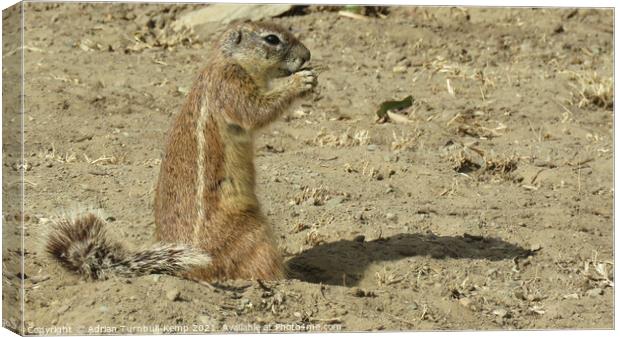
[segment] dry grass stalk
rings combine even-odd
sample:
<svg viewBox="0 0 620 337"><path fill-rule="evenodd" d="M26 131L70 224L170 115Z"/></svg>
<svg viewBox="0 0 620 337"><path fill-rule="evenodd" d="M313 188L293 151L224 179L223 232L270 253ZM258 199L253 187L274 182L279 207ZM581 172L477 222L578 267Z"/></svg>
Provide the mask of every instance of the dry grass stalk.
<svg viewBox="0 0 620 337"><path fill-rule="evenodd" d="M351 147L356 146L367 145L370 139L368 130L357 130L351 135L348 128L344 133L338 135L332 134L328 134L325 129L322 129L317 135L312 142L315 145L322 147L328 146L331 147Z"/></svg>
<svg viewBox="0 0 620 337"><path fill-rule="evenodd" d="M329 191L322 186L315 188L311 188L307 186L303 188L301 193L294 198L294 203L298 205L306 201L308 201L313 205L317 206L324 205L326 201L331 197Z"/></svg>
<svg viewBox="0 0 620 337"><path fill-rule="evenodd" d="M473 173L479 180L491 176L499 177L503 180L514 181L519 179L511 174L518 168L519 156L509 156L487 157L482 153L475 151L469 151L469 148L464 148L452 155L453 156L449 159L455 172L469 176Z"/></svg>
<svg viewBox="0 0 620 337"><path fill-rule="evenodd" d="M614 283L613 278L614 270L613 272L614 265L613 261L600 261L598 258L598 251L593 251L592 258L584 262L583 275L588 279L598 283L599 286L606 287L614 287Z"/></svg>
<svg viewBox="0 0 620 337"><path fill-rule="evenodd" d="M97 164L108 165L106 164L116 165L120 164L125 161L126 157L126 154L119 156L105 156L105 155L98 158L94 159L89 158L86 154L83 154L85 161L89 163L90 164Z"/></svg>
<svg viewBox="0 0 620 337"><path fill-rule="evenodd" d="M157 48L168 49L172 49L179 45L187 46L191 46L197 43L198 38L192 29L184 27L176 31L170 27L166 27L163 29L156 29L144 30L136 32L133 37L134 39L134 45L126 48L128 51L135 52L140 52L147 49Z"/></svg>
<svg viewBox="0 0 620 337"><path fill-rule="evenodd" d="M486 160L485 165L485 172L488 172L492 174L498 174L503 175L511 173L517 169L518 157L514 156L509 157L491 158Z"/></svg>
<svg viewBox="0 0 620 337"><path fill-rule="evenodd" d="M416 146L421 135L420 131L416 130L413 134L401 132L399 137L394 130L393 133L393 140L391 143L391 147L392 151L397 152L410 150L414 150Z"/></svg>
<svg viewBox="0 0 620 337"><path fill-rule="evenodd" d="M319 233L317 229L315 228L308 232L306 237L305 240L305 244L312 246L316 246L326 242L326 236Z"/></svg>
<svg viewBox="0 0 620 337"><path fill-rule="evenodd" d="M445 124L448 126L454 126L453 130L458 134L462 136L465 135L481 139L487 139L499 137L503 135L501 132L507 129L506 125L498 122L498 126L494 128L483 126L481 122L477 120L477 118L484 115L484 112L471 110L461 113L460 112Z"/></svg>
<svg viewBox="0 0 620 337"><path fill-rule="evenodd" d="M42 155L45 159L48 159L63 163L67 163L76 162L77 160L77 156L75 153L67 152L63 154L61 154L57 152L54 144L51 144L51 151L49 151Z"/></svg>
<svg viewBox="0 0 620 337"><path fill-rule="evenodd" d="M389 271L384 267L382 271L378 272L375 273L375 277L377 281L378 286L386 286L398 283L404 280L404 277L398 275L394 273Z"/></svg>
<svg viewBox="0 0 620 337"><path fill-rule="evenodd" d="M608 110L613 110L614 101L613 82L612 77L603 77L594 72L590 72L584 74L572 73L572 78L570 78L578 83L570 85L574 89L571 93L570 104L576 105L580 108L587 108L591 109L602 108Z"/></svg>

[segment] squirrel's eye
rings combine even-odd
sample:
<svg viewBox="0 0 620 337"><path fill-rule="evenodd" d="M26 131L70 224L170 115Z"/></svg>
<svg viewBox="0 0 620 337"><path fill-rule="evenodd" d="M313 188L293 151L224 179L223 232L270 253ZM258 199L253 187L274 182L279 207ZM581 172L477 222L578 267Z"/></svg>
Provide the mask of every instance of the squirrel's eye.
<svg viewBox="0 0 620 337"><path fill-rule="evenodd" d="M276 45L280 43L280 39L275 35L271 34L264 37L264 40L268 43L272 45Z"/></svg>

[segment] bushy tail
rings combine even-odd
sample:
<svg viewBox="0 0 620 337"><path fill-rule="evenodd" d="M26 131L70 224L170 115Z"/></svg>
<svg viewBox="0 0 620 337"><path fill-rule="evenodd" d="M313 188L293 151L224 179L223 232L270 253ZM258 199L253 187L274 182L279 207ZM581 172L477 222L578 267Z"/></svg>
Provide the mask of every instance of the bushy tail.
<svg viewBox="0 0 620 337"><path fill-rule="evenodd" d="M106 222L90 211L79 215L68 217L63 217L55 221L46 239L45 246L46 251L64 267L88 279L104 279L111 275L130 277L149 274L162 274L177 275L197 267L207 266L211 260L207 254L183 245L159 244L143 250L135 251L130 251L117 242L112 242L105 228Z"/></svg>

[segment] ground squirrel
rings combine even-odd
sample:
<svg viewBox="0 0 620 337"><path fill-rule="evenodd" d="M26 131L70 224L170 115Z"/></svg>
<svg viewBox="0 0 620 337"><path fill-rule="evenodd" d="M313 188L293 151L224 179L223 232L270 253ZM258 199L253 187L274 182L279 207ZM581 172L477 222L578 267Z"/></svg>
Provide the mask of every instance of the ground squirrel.
<svg viewBox="0 0 620 337"><path fill-rule="evenodd" d="M197 78L169 132L155 193L154 209L156 226L155 237L161 243L148 249L128 251L119 244L110 242L104 229L104 220L89 212L73 217L65 217L56 222L48 236L46 250L66 267L86 277L94 279L105 277L106 273L127 276L154 273L174 274L207 282L228 279L247 279L272 280L284 277L284 266L269 224L261 211L255 192L255 177L253 136L255 131L273 121L297 98L312 90L317 83L314 71L300 68L310 59L310 51L288 31L274 24L245 22L231 25L217 41L206 66ZM277 84L271 82L281 77Z"/></svg>

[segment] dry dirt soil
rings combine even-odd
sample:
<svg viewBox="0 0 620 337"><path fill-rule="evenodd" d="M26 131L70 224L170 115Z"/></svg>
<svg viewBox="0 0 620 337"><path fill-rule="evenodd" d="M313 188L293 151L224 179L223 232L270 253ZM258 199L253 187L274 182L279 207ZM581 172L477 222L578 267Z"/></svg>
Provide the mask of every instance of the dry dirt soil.
<svg viewBox="0 0 620 337"><path fill-rule="evenodd" d="M413 7L391 8L386 17L350 18L329 9L311 8L273 20L295 32L312 52L312 65L321 71L317 91L257 135L258 192L264 211L272 222L291 271L290 279L264 284L247 281L225 282L209 287L176 277L156 276L84 282L51 261L40 251L40 238L58 212L80 206L102 208L116 237L134 248L149 244L154 227L152 201L165 135L197 73L207 59L214 30L172 32L169 27L176 18L202 5L78 4L28 3L25 8L25 274L21 274L16 264L21 229L5 208L4 307L7 327L16 322L19 278L25 277L25 318L27 333L97 333L332 330L353 331L401 330L613 328L613 319L613 47L613 11L588 9L427 8ZM379 124L375 113L382 101L402 99L413 96L413 105ZM5 171L18 170L18 155L5 150ZM16 110L7 100L5 119L15 122ZM6 40L3 53L16 52ZM16 146L6 139L5 149Z"/></svg>

